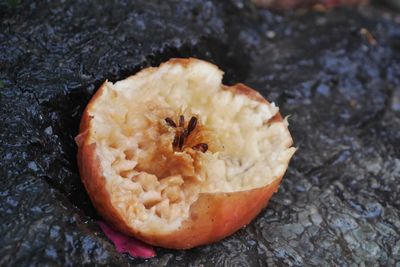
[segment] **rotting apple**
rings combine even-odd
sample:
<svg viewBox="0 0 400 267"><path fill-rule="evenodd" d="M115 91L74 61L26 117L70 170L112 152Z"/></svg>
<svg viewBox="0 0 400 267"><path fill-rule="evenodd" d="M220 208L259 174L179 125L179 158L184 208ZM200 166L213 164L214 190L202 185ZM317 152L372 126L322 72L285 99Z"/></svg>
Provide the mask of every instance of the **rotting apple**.
<svg viewBox="0 0 400 267"><path fill-rule="evenodd" d="M147 68L134 75L113 84L107 81L100 87L85 109L76 141L78 145L78 161L81 178L94 205L101 216L123 233L134 236L150 244L168 248L185 249L218 241L249 223L267 204L272 195L277 189L295 150L286 119L282 118L277 107L267 101L256 91L242 84L226 86L221 83L223 74L215 65L198 59L172 59L155 68Z"/></svg>

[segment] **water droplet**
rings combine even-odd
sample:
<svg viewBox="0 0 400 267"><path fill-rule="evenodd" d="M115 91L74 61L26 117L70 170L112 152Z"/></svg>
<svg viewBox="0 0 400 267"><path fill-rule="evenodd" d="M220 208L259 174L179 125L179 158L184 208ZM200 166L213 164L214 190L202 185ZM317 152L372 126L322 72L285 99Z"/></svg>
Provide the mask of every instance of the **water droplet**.
<svg viewBox="0 0 400 267"><path fill-rule="evenodd" d="M38 167L36 163L33 161L32 161L28 163L28 168L34 171L38 171Z"/></svg>
<svg viewBox="0 0 400 267"><path fill-rule="evenodd" d="M46 134L51 135L53 134L53 131L51 126L48 127L44 130Z"/></svg>

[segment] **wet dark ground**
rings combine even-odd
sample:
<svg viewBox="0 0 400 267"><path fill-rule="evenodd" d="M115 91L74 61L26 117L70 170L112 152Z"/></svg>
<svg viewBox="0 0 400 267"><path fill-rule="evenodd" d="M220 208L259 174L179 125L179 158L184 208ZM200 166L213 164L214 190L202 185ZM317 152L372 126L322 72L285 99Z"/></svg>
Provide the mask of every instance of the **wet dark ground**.
<svg viewBox="0 0 400 267"><path fill-rule="evenodd" d="M20 4L16 9L0 8L0 219L0 266L92 265L193 266L363 266L393 266L400 263L400 22L397 14L372 8L354 9L337 9L329 13L283 14L258 9L241 1L189 1L167 3L146 0L114 3L110 1L95 5L86 1L42 1ZM76 148L73 139L77 132L82 110L99 85L106 79L116 81L151 65L157 65L171 57L194 56L214 62L226 71L225 82L230 84L241 81L257 89L270 100L276 102L284 115L290 115L290 126L298 151L292 161L282 185L268 207L246 228L218 243L185 251L157 249L158 257L147 261L138 260L117 253L95 223L96 216L79 178L76 162ZM378 42L375 46L360 32L361 27L368 29Z"/></svg>

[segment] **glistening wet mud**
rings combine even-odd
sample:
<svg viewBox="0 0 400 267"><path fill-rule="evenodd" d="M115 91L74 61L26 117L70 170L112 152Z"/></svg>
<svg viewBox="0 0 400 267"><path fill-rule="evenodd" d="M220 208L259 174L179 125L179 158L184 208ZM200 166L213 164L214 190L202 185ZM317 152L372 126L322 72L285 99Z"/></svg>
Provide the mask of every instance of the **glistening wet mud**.
<svg viewBox="0 0 400 267"><path fill-rule="evenodd" d="M41 265L89 265L220 266L283 266L320 266L331 265L348 266L356 264L391 266L400 260L400 187L398 183L400 176L400 27L398 15L371 8L355 9L338 9L328 13L284 14L257 9L246 1L187 1L174 4L148 1L93 4L84 1L52 2L21 3L16 9L0 9L0 145L1 169L0 204L0 265L14 266ZM212 61L226 72L225 83L244 82L280 106L283 115L290 115L290 126L298 151L292 161L278 193L272 199L268 207L246 228L218 243L185 251L157 249L158 256L148 261L137 260L118 253L94 222L97 216L81 183L77 170L75 137L82 112L90 98L105 79L115 81L126 77L147 66L155 66L169 58L193 56ZM365 27L378 42L375 46L359 31Z"/></svg>

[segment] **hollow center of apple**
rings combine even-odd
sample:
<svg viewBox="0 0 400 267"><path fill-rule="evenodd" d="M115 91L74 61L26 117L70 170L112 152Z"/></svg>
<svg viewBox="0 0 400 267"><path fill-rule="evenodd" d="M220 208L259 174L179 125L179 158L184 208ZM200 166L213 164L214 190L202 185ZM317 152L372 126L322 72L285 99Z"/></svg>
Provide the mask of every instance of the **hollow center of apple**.
<svg viewBox="0 0 400 267"><path fill-rule="evenodd" d="M204 164L210 157L210 155L223 149L215 135L215 130L205 126L201 121L200 116L187 111L175 111L168 109L163 111L159 109L150 111L153 114L157 114L157 119L152 120L151 124L146 129L154 129L142 136L138 146L146 152L141 154L134 171L155 175L159 179L163 179L170 176L179 175L185 180L192 179L200 181L204 180L204 173L202 170ZM123 177L129 177L130 172L121 173Z"/></svg>

